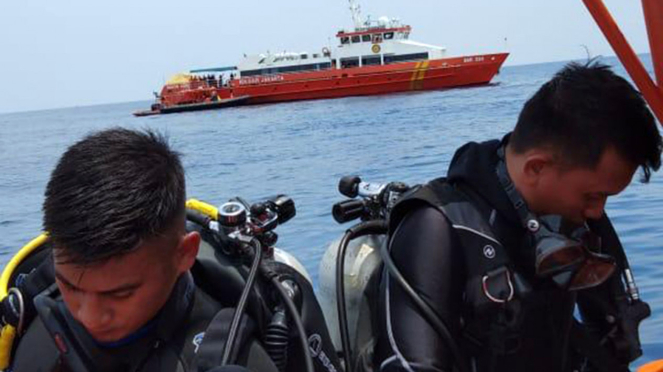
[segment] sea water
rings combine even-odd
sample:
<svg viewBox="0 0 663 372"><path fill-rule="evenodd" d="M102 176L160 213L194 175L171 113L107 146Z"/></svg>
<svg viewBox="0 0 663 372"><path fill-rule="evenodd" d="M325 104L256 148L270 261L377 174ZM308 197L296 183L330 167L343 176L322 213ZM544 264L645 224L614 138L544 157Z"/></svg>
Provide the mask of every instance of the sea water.
<svg viewBox="0 0 663 372"><path fill-rule="evenodd" d="M360 175L363 180L374 182L400 181L415 184L445 175L450 160L456 148L467 142L499 138L513 127L524 102L566 62L505 67L489 86L448 90L296 102L231 108L220 110L137 118L130 113L150 107L148 101L0 115L0 264L4 264L19 248L40 231L44 189L54 165L66 147L91 132L115 126L140 129L151 128L167 134L174 148L182 153L189 196L218 205L237 195L254 202L278 193L287 194L295 200L298 216L278 228L278 246L299 257L317 284L318 263L328 245L349 226L337 224L331 217L332 204L343 199L337 190L338 179L345 175ZM658 341L663 332L663 180L660 174L654 174L649 184L639 184L637 177L623 193L609 200L607 207L627 252L643 297L652 307L653 315L642 324L641 333L646 355L637 363L663 358L663 344ZM604 58L602 62L614 65L617 73L626 74L615 58ZM651 72L651 60L645 55L645 64Z"/></svg>

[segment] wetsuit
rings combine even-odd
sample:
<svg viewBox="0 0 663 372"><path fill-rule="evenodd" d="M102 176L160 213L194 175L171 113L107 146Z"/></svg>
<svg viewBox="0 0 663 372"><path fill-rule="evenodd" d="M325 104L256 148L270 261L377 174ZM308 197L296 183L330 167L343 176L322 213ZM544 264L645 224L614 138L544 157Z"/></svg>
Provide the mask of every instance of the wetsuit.
<svg viewBox="0 0 663 372"><path fill-rule="evenodd" d="M221 309L219 304L195 285L192 276L187 273L178 280L169 299L156 317L142 328L124 339L110 344L97 344L79 323L75 321L60 299L57 307L66 321L66 326L76 334L77 342L92 357L96 372L115 371L131 372L135 371L150 372L183 372L190 371L206 330L210 322ZM60 354L41 319L37 317L28 328L17 348L12 367L13 371L49 372L56 371L70 371L65 359ZM250 370L276 372L276 368L263 348L253 339L247 339L238 351L237 364L247 366Z"/></svg>
<svg viewBox="0 0 663 372"><path fill-rule="evenodd" d="M552 281L536 278L534 271L534 251L517 214L496 176L497 148L508 141L508 136L503 140L467 144L459 149L452 160L446 181L442 181L461 191L477 209L483 211L484 221L505 249L513 268L527 280L532 290L527 296L511 303L498 325L493 319L503 310L498 305L481 311L470 299L471 292L481 291L480 286L469 286L468 262L473 259L471 250L461 244L458 228L466 235L476 234L477 239L485 239L470 226L454 226L440 208L415 200L399 210L398 205L392 214L390 252L399 269L411 285L443 320L457 341L468 364L473 371L518 371L557 372L574 370L583 360L571 351L570 336L575 305L579 305L584 322L594 325L598 333L606 331L604 307L591 305L598 303L610 304L603 287L589 291L569 292L558 288ZM398 284L384 273L380 289L379 319L380 329L376 348L375 367L381 371L454 371L454 363L449 347L420 314ZM615 275L602 286L612 290L619 278ZM610 224L606 216L603 222ZM615 234L609 238L617 239Z"/></svg>

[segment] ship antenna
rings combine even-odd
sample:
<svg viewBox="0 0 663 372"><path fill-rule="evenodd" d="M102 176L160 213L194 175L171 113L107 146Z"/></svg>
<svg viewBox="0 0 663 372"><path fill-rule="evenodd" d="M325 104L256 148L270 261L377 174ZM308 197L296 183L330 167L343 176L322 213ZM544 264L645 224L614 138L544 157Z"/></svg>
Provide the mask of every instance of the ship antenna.
<svg viewBox="0 0 663 372"><path fill-rule="evenodd" d="M363 25L363 21L361 16L360 5L355 2L355 0L348 0L350 5L350 9L352 14L353 21L355 25L356 28L361 28Z"/></svg>

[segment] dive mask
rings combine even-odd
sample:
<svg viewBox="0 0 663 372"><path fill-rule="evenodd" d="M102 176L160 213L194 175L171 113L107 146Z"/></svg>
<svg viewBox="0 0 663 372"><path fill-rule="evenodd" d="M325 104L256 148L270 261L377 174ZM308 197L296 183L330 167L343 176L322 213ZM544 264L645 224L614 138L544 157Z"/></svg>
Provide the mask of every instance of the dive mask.
<svg viewBox="0 0 663 372"><path fill-rule="evenodd" d="M565 229L564 222L561 216L553 215L537 217L528 212L526 227L533 238L535 249L535 269L538 277L550 277L558 286L571 290L578 290L593 287L602 283L613 274L616 268L615 260L611 256L600 253L601 243L600 237L593 233L584 225L570 231Z"/></svg>
<svg viewBox="0 0 663 372"><path fill-rule="evenodd" d="M570 290L577 290L589 288L599 285L609 278L614 272L616 268L615 260L611 256L600 253L601 243L600 237L590 231L585 224L571 229L561 216L556 215L536 216L529 211L525 202L508 175L504 158L504 147L500 147L498 154L497 176L518 214L524 226L532 236L535 249L535 265L536 275L540 277L549 277L560 287Z"/></svg>

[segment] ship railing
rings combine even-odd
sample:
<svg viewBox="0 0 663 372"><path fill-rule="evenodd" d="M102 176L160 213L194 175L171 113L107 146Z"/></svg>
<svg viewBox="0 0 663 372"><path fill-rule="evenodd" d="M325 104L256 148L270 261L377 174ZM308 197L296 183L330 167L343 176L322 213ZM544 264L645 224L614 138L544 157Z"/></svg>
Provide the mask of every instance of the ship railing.
<svg viewBox="0 0 663 372"><path fill-rule="evenodd" d="M186 82L175 83L173 84L168 84L169 88L180 90L185 89L195 90L196 89L225 88L230 87L232 79L203 79L195 80L190 80Z"/></svg>

